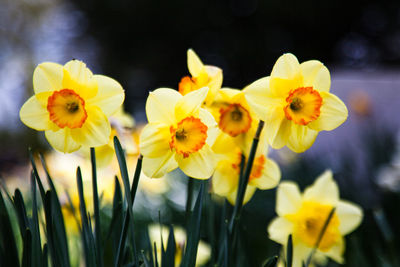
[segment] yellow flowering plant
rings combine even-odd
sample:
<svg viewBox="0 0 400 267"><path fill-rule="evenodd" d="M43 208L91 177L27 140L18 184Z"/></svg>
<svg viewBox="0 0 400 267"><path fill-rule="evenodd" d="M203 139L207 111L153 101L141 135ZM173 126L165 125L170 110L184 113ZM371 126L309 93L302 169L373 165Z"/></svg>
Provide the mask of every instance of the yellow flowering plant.
<svg viewBox="0 0 400 267"><path fill-rule="evenodd" d="M292 150L298 153L303 152L312 146L317 136L319 131L329 131L335 129L347 119L348 113L346 106L338 97L329 92L331 83L329 71L322 63L316 60L307 61L300 64L295 56L291 54L285 54L276 61L270 76L259 79L244 89L247 101L261 119L265 121L267 127L266 136L268 142L273 148L278 149L286 145Z"/></svg>
<svg viewBox="0 0 400 267"><path fill-rule="evenodd" d="M222 70L217 67L208 65L204 65L200 59L195 52L191 48L187 52L187 65L191 76L186 76L182 78L179 84L179 91L182 95L186 95L188 93L201 88L206 87L210 89L205 100L205 105L210 105L213 101L218 92L221 87L223 79Z"/></svg>
<svg viewBox="0 0 400 267"><path fill-rule="evenodd" d="M347 201L339 199L339 190L337 185L333 178L332 172L328 170L318 177L312 186L306 188L302 195L297 185L293 182L282 182L277 189L276 211L279 217L273 219L268 228L268 232L270 239L285 246L286 248L288 237L291 233L293 240L293 267L301 267L303 262L307 262L308 258L318 244L316 249L319 256L324 255L340 263L344 262L343 256L345 245L344 236L355 230L361 222L363 213L360 207ZM324 229L324 225L327 221L330 216L326 229Z"/></svg>
<svg viewBox="0 0 400 267"><path fill-rule="evenodd" d="M211 146L216 138L218 129L215 120L211 114L201 106L208 93L208 88L205 87L198 90L193 91L183 96L178 92L172 89L163 88L150 92L146 105L146 110L147 118L149 123L143 128L140 138L140 150L143 157L143 172L150 177L161 177L165 174L179 167L185 174L191 177L201 179L207 179L213 174L216 164Z"/></svg>
<svg viewBox="0 0 400 267"><path fill-rule="evenodd" d="M56 63L47 62L37 65L33 75L33 86L35 94L25 102L20 111L21 121L27 126L39 131L45 131L46 138L53 148L62 152L69 153L78 150L81 146L94 147L106 144L109 140L111 129L108 117L114 113L121 105L124 99L124 91L119 83L113 79L102 75L93 75L83 62L76 60L68 61L64 66Z"/></svg>
<svg viewBox="0 0 400 267"><path fill-rule="evenodd" d="M226 197L231 204L235 205L239 183L241 167L241 161L247 159L248 157L249 150L243 151L229 135L223 133L219 135L214 144L213 149L217 154L218 161L215 172L212 179L212 188L214 193L221 196ZM267 157L267 147L265 143L265 146L261 145L258 147L243 200L243 204L247 203L251 198L257 189L264 190L273 188L277 186L281 177L280 169L276 162Z"/></svg>

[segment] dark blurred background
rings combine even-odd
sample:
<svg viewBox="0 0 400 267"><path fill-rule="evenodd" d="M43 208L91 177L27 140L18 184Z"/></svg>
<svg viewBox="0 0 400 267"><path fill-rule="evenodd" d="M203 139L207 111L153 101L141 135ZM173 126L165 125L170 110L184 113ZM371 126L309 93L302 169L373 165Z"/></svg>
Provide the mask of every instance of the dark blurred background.
<svg viewBox="0 0 400 267"><path fill-rule="evenodd" d="M119 81L126 91L125 109L139 121L145 122L144 106L148 91L161 87L177 88L181 78L187 74L186 54L187 48L193 48L205 64L218 66L223 69L224 78L223 87L242 88L257 79L269 75L277 58L287 51L295 54L300 62L317 58L329 68L332 78L332 92L340 97L349 108L349 119L335 131L320 133L314 146L308 151L298 156L284 150L272 153L281 166L284 179L298 180L302 187L310 184L326 168L333 169L341 189L342 196L363 206L366 214L363 225L350 242L348 253L351 254L348 266L393 266L399 262L395 252L399 250L399 232L400 218L398 211L400 184L400 140L399 136L400 76L400 1L334 1L306 0L301 1L221 0L217 1L137 0L94 0L90 1L72 0L0 0L0 172L3 176L18 165L26 164L28 146L41 150L49 148L42 134L27 128L20 122L18 114L20 107L32 94L32 74L36 65L44 61L52 61L64 64L72 58L82 59L93 72L107 75ZM274 192L268 191L257 194L246 210L250 214L249 218L265 213L255 225L255 230L244 243L262 248L271 243L266 236L257 236L260 231L266 234L266 225L274 215ZM251 264L259 264L267 253L260 249L249 252ZM265 199L271 200L265 205Z"/></svg>

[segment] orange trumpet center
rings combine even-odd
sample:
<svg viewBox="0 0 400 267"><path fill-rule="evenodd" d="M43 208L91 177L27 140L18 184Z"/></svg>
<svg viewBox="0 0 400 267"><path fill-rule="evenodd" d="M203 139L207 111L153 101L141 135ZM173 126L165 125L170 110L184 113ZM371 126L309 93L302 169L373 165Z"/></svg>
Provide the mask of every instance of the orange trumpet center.
<svg viewBox="0 0 400 267"><path fill-rule="evenodd" d="M179 91L182 95L186 95L188 93L196 90L206 86L209 82L210 79L206 73L202 73L197 77L192 77L186 76L182 78L179 84Z"/></svg>
<svg viewBox="0 0 400 267"><path fill-rule="evenodd" d="M175 129L172 125L170 128L171 138L170 143L170 148L175 150L178 154L182 154L184 158L187 158L190 154L198 151L205 145L207 137L207 132L208 128L199 118L195 118L191 116L184 119L178 123Z"/></svg>
<svg viewBox="0 0 400 267"><path fill-rule="evenodd" d="M59 91L55 91L48 99L47 104L47 109L49 113L50 119L53 122L59 127L62 128L67 127L72 129L82 127L87 118L87 113L85 109L85 101L77 94L73 90L67 89L63 89Z"/></svg>
<svg viewBox="0 0 400 267"><path fill-rule="evenodd" d="M246 133L249 129L251 125L252 119L248 110L239 104L235 103L236 104L230 104L228 107L219 109L221 114L219 122L219 128L224 132L228 134L233 137L243 133Z"/></svg>
<svg viewBox="0 0 400 267"><path fill-rule="evenodd" d="M291 120L295 123L301 125L306 125L311 122L317 119L320 115L320 109L322 105L323 100L319 93L311 87L301 87L291 91L286 99L287 104L284 108L285 115L288 120Z"/></svg>

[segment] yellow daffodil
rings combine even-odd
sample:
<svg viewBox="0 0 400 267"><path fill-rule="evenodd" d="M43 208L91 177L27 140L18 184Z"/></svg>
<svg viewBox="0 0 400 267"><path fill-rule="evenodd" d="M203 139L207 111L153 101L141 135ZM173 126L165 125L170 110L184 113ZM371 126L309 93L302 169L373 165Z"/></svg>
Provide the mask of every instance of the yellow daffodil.
<svg viewBox="0 0 400 267"><path fill-rule="evenodd" d="M150 177L160 177L178 167L187 175L194 178L203 179L207 179L213 174L215 167L214 151L210 148L217 134L217 130L216 123L212 115L201 106L208 93L207 87L191 92L183 96L178 92L172 89L163 88L150 92L146 105L146 112L149 124L143 128L140 138L140 150L143 157L143 172Z"/></svg>
<svg viewBox="0 0 400 267"><path fill-rule="evenodd" d="M242 157L242 149L235 144L233 138L226 134L219 135L214 144L213 148L217 155L218 161L216 169L212 179L213 192L218 195L226 197L231 204L234 205L236 200L239 181L240 169ZM270 159L266 156L267 152L267 146L261 146L257 150L256 156L253 165L246 191L244 199L244 203L246 203L251 199L257 188L263 190L270 189L278 185L281 175L280 170L276 162ZM249 152L244 153L246 160Z"/></svg>
<svg viewBox="0 0 400 267"><path fill-rule="evenodd" d="M343 123L346 119L348 115L347 109L343 102L337 97L329 92L331 83L329 71L321 62L314 60L307 61L300 64L295 56L291 54L285 54L278 59L273 68L271 76L260 79L245 88L245 92L246 98L249 104L260 118L265 121L267 129L266 133L266 137L269 143L272 147L277 149L286 145L292 150L299 153L304 151L311 147L315 140L319 131L329 131L334 129Z"/></svg>
<svg viewBox="0 0 400 267"><path fill-rule="evenodd" d="M347 201L340 200L338 187L333 179L331 171L326 171L309 187L301 194L297 185L292 182L283 182L278 186L277 195L276 211L279 217L275 218L270 224L268 228L269 238L285 246L290 233L293 238L294 267L302 266L302 261L306 261L317 242L323 227L332 209L335 208L333 215L318 246L317 253L327 256L340 263L344 262L343 256L345 240L343 236L353 231L361 222L363 215L361 208Z"/></svg>
<svg viewBox="0 0 400 267"><path fill-rule="evenodd" d="M228 88L224 88L220 90L213 103L208 109L212 113L218 124L219 129L221 130L221 134L226 134L232 137L237 145L244 151L249 152L257 127L259 121L256 115L248 104L246 100L244 92L240 90Z"/></svg>
<svg viewBox="0 0 400 267"><path fill-rule="evenodd" d="M179 91L182 95L186 95L188 93L199 89L203 87L207 87L210 89L207 96L205 101L206 105L210 105L221 87L223 78L222 71L220 68L214 66L204 65L200 59L192 49L187 50L187 63L189 71L192 77L186 76L182 78L179 84Z"/></svg>
<svg viewBox="0 0 400 267"><path fill-rule="evenodd" d="M161 259L161 248L162 250L161 241L161 235L162 237L164 249L166 249L168 240L169 232L169 228L166 226L159 227L161 226L158 224L153 224L149 226L149 234L150 240L152 244L156 243L157 251L157 258L160 263ZM174 225L174 238L176 243L175 258L175 266L179 266L182 260L183 255L182 254L185 246L186 240L186 232L180 227ZM200 240L198 246L197 254L196 259L196 266L201 266L205 264L209 261L211 254L211 249L209 245L204 242L205 241Z"/></svg>
<svg viewBox="0 0 400 267"><path fill-rule="evenodd" d="M83 62L76 60L71 60L63 66L55 63L47 62L38 65L33 74L33 86L35 94L21 107L20 114L21 121L29 127L39 131L45 131L45 136L48 141L56 150L69 153L77 150L82 146L95 147L103 145L108 142L111 130L110 124L107 118L111 115L120 107L124 99L124 92L120 84L116 81L108 77L100 75L93 75Z"/></svg>

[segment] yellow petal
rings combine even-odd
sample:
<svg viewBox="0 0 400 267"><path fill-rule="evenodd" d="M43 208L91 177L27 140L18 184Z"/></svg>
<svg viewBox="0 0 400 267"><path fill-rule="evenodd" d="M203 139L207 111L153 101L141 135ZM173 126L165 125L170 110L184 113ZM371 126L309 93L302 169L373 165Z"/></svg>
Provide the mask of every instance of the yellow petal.
<svg viewBox="0 0 400 267"><path fill-rule="evenodd" d="M277 97L278 97L283 100L285 100L292 90L295 90L301 87L303 87L303 78L300 73L297 76L292 79L286 79L275 77L271 77L270 80L271 95Z"/></svg>
<svg viewBox="0 0 400 267"><path fill-rule="evenodd" d="M278 107L281 107L283 113L283 108L285 104L285 100L272 95L270 88L270 77L264 77L254 82L243 89L246 100L248 104L257 116L262 120L267 121L268 115L271 111Z"/></svg>
<svg viewBox="0 0 400 267"><path fill-rule="evenodd" d="M81 145L74 141L71 136L70 130L69 128L65 128L57 131L47 130L45 133L46 138L52 147L60 152L69 153L73 152L77 150L81 147Z"/></svg>
<svg viewBox="0 0 400 267"><path fill-rule="evenodd" d="M41 92L60 90L62 89L63 70L63 66L59 64L49 62L45 62L38 65L34 71L33 76L33 82L34 92L37 94Z"/></svg>
<svg viewBox="0 0 400 267"><path fill-rule="evenodd" d="M192 76L192 77L196 77L200 75L200 74L203 70L204 66L202 62L195 52L191 49L190 48L187 52L187 63L189 71Z"/></svg>
<svg viewBox="0 0 400 267"><path fill-rule="evenodd" d="M178 165L174 157L174 153L170 151L166 152L166 153L159 157L152 158L148 157L144 157L143 159L143 163L142 167L143 169L143 173L149 177L154 178L158 178L162 177L167 173L177 168L179 166Z"/></svg>
<svg viewBox="0 0 400 267"><path fill-rule="evenodd" d="M277 186L281 177L281 173L279 167L276 162L270 159L266 158L266 162L264 164L262 172L261 177L254 179L252 179L249 183L249 184L258 188L259 189L263 190L270 189Z"/></svg>
<svg viewBox="0 0 400 267"><path fill-rule="evenodd" d="M92 106L86 109L88 117L84 123L81 128L71 129L71 135L75 142L90 147L95 147L104 145L108 143L111 132L111 127L109 122L107 118L103 112L98 107Z"/></svg>
<svg viewBox="0 0 400 267"><path fill-rule="evenodd" d="M212 147L215 152L215 153L222 154L228 154L235 150L234 149L234 148L236 145L233 138L227 134L221 131L220 130L215 141Z"/></svg>
<svg viewBox="0 0 400 267"><path fill-rule="evenodd" d="M112 160L115 154L114 147L109 144L108 144L98 147L95 148L96 162L97 167L99 168L106 167ZM89 147L85 147L86 150L89 151Z"/></svg>
<svg viewBox="0 0 400 267"><path fill-rule="evenodd" d="M73 90L84 99L86 100L96 96L98 91L98 87L97 80L93 78L93 74L86 66L86 64L81 61L77 60L71 60L65 64L64 68L64 72L63 76L62 85L64 89L69 89Z"/></svg>
<svg viewBox="0 0 400 267"><path fill-rule="evenodd" d="M298 186L295 183L291 182L282 182L278 187L277 192L276 211L279 216L284 216L284 215L296 213L299 208L300 208L302 199Z"/></svg>
<svg viewBox="0 0 400 267"><path fill-rule="evenodd" d="M139 145L141 154L146 157L160 157L165 154L171 151L169 143L171 139L169 128L167 125L159 123L150 123L145 126L142 131L140 137L140 141Z"/></svg>
<svg viewBox="0 0 400 267"><path fill-rule="evenodd" d="M176 122L178 122L187 117L192 116L197 117L199 113L200 108L204 101L206 97L209 90L207 87L203 87L203 88L193 91L185 95L181 98L180 98L176 104L175 109L175 114Z"/></svg>
<svg viewBox="0 0 400 267"><path fill-rule="evenodd" d="M299 75L300 69L300 65L297 59L293 54L287 53L278 58L278 59L275 64L271 73L271 78L275 78L276 77L286 79L292 79Z"/></svg>
<svg viewBox="0 0 400 267"><path fill-rule="evenodd" d="M213 175L212 180L213 192L220 196L227 197L232 191L237 190L239 175L236 170L232 168L232 161L228 159L229 160L223 160L219 161L216 167L215 173Z"/></svg>
<svg viewBox="0 0 400 267"><path fill-rule="evenodd" d="M304 200L309 200L331 205L336 206L339 200L339 190L337 185L333 178L332 172L329 170L327 170L318 177L314 183L314 184L305 189L303 197Z"/></svg>
<svg viewBox="0 0 400 267"><path fill-rule="evenodd" d="M326 255L337 262L341 264L345 263L344 262L343 254L345 249L345 242L343 238L341 238L340 241L335 244L329 251L323 253Z"/></svg>
<svg viewBox="0 0 400 267"><path fill-rule="evenodd" d="M363 214L362 209L358 206L347 201L340 200L336 208L336 214L338 215L340 222L339 229L342 235L345 235L351 232L357 228L360 224L362 220L363 216Z"/></svg>
<svg viewBox="0 0 400 267"><path fill-rule="evenodd" d="M182 154L176 154L176 160L180 168L187 176L198 179L207 179L211 177L215 170L216 162L214 157L214 153L208 144L205 144L199 151L192 153L185 159Z"/></svg>
<svg viewBox="0 0 400 267"><path fill-rule="evenodd" d="M298 243L293 245L293 267L300 267L304 266L301 264L306 261L312 250L312 248L307 246L304 244L300 242ZM286 251L286 247L285 245L285 250L283 251Z"/></svg>
<svg viewBox="0 0 400 267"><path fill-rule="evenodd" d="M323 103L320 110L321 111L320 115L318 119L308 124L308 127L315 130L320 131L324 130L329 131L334 129L341 125L348 117L348 111L344 103L336 96L330 93L324 92L320 92L320 94L323 99Z"/></svg>
<svg viewBox="0 0 400 267"><path fill-rule="evenodd" d="M219 133L220 132L217 124L214 118L211 114L211 113L206 110L202 108L200 108L199 117L202 122L203 123L208 127L207 134L207 138L206 143L210 145L211 146L213 145Z"/></svg>
<svg viewBox="0 0 400 267"><path fill-rule="evenodd" d="M103 112L107 116L109 116L116 112L121 106L124 100L125 96L124 91L121 85L115 80L106 76L100 75L94 75L93 77L97 82L98 86L98 90L97 95L93 98L88 99L87 104L99 106Z"/></svg>
<svg viewBox="0 0 400 267"><path fill-rule="evenodd" d="M246 190L243 201L243 205L250 201L252 197L256 191L257 188L253 186L249 185L246 188ZM233 206L235 205L237 197L237 187L236 190L230 193L227 197L228 200L231 204Z"/></svg>
<svg viewBox="0 0 400 267"><path fill-rule="evenodd" d="M287 144L291 133L292 127L292 122L286 119L283 109L279 108L270 109L266 117L265 124L265 137L272 148L279 149Z"/></svg>
<svg viewBox="0 0 400 267"><path fill-rule="evenodd" d="M290 136L288 142L288 147L293 151L297 153L299 153L303 152L312 146L318 134L318 132L311 129L306 126L300 125L293 123L291 123L291 127Z"/></svg>
<svg viewBox="0 0 400 267"><path fill-rule="evenodd" d="M309 60L311 61L307 61L300 64L301 71L303 76L304 86L307 87L311 86L316 90L320 91L329 92L331 83L330 75L329 71L320 61L314 60Z"/></svg>
<svg viewBox="0 0 400 267"><path fill-rule="evenodd" d="M39 131L47 130L51 128L51 122L49 119L49 114L45 106L40 103L35 96L33 96L27 100L21 108L19 115L22 122L29 127Z"/></svg>
<svg viewBox="0 0 400 267"><path fill-rule="evenodd" d="M168 125L172 125L175 123L174 108L176 104L182 97L180 93L175 90L167 88L161 88L149 93L146 104L146 112L147 118L149 123L158 122L162 122Z"/></svg>
<svg viewBox="0 0 400 267"><path fill-rule="evenodd" d="M286 245L289 234L293 232L293 223L283 217L278 217L273 219L270 223L268 227L268 234L270 239L280 244Z"/></svg>
<svg viewBox="0 0 400 267"><path fill-rule="evenodd" d="M220 68L212 66L205 66L205 71L206 71L208 75L210 80L207 84L207 87L210 89L206 98L206 105L211 105L215 98L218 93L218 92L222 85L223 78L222 71Z"/></svg>

